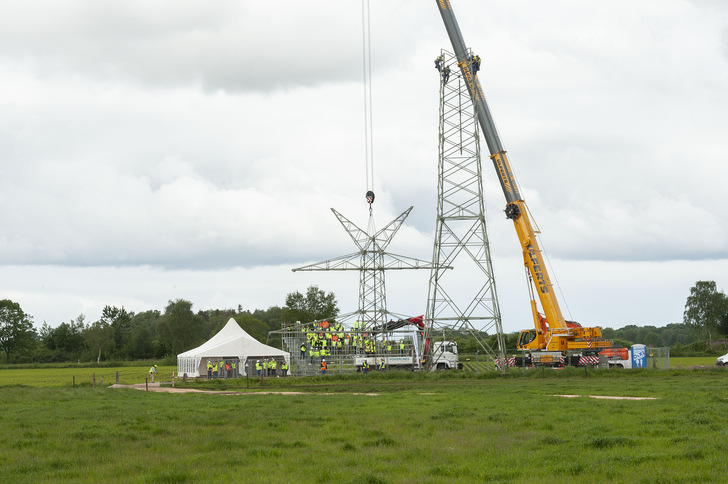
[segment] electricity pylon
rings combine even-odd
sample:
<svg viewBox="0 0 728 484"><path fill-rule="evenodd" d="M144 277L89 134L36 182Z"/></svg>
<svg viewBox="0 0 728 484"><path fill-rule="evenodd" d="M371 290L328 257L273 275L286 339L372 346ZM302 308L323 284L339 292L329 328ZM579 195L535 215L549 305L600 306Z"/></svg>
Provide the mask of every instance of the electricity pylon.
<svg viewBox="0 0 728 484"><path fill-rule="evenodd" d="M440 89L438 195L436 229L425 323L429 333L468 334L476 338L491 369L496 369L496 360L505 362L505 344L486 227L484 199L481 167L479 127L475 110L454 56L443 49L441 67L443 73L448 66L449 80L441 76ZM455 267L452 272L445 274L444 267ZM505 365L499 365L504 372ZM495 336L494 340L485 336Z"/></svg>
<svg viewBox="0 0 728 484"><path fill-rule="evenodd" d="M424 269L432 269L430 262L386 252L387 247L413 208L412 206L379 231L374 228L373 213L371 206L373 195L369 209L369 231L364 231L333 208L332 211L356 245L360 251L295 269L292 271L315 271L356 270L360 272L358 319L359 329L363 329L380 326L387 322L391 313L386 306L385 270Z"/></svg>

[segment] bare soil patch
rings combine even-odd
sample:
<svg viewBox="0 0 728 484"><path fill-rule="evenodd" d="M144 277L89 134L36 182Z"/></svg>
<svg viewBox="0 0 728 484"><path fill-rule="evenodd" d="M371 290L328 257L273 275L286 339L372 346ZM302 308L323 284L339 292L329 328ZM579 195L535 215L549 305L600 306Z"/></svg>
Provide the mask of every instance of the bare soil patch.
<svg viewBox="0 0 728 484"><path fill-rule="evenodd" d="M199 393L225 395L267 395L271 394L282 395L336 395L342 393L310 392L274 391L260 391L248 392L226 391L216 391L182 388L167 386L161 386L159 382L144 384L146 383L127 385L115 384L110 386L110 388L123 388L141 390L145 390L153 392L172 393ZM378 396L380 394L374 393L346 393L350 395Z"/></svg>
<svg viewBox="0 0 728 484"><path fill-rule="evenodd" d="M575 398L584 397L598 399L625 400L657 400L657 397L638 397L616 396L612 396L590 395L575 395L563 394L561 395L551 395L554 396L568 398Z"/></svg>

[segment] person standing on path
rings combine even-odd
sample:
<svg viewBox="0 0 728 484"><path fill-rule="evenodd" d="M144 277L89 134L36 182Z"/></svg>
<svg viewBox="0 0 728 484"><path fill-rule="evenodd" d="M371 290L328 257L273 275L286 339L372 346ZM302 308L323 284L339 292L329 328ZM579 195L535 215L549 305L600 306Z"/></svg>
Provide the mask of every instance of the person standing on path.
<svg viewBox="0 0 728 484"><path fill-rule="evenodd" d="M154 375L157 374L157 365L155 364L150 368L149 373L151 377L151 382L154 383Z"/></svg>

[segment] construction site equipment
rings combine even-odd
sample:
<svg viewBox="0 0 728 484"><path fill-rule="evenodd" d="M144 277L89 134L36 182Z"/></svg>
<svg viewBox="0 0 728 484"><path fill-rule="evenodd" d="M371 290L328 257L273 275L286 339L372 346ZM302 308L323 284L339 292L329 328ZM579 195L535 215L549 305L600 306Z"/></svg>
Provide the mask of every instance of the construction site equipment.
<svg viewBox="0 0 728 484"><path fill-rule="evenodd" d="M364 322L356 319L357 313L349 313L333 319L315 321L303 324L299 321L271 333L279 333L282 337L283 347L291 354L291 374L295 376L315 375L320 373L320 364L325 358L327 365L327 374L353 373L361 370L365 360L371 370L403 369L425 371L463 368L458 359L457 343L453 341L432 341L423 331L424 325L422 316L394 320L375 326L366 327ZM435 357L427 361L423 356L430 348Z"/></svg>
<svg viewBox="0 0 728 484"><path fill-rule="evenodd" d="M521 247L529 282L534 329L522 331L519 335L518 349L530 351L532 364L562 366L567 357L575 353L586 356L594 355L602 348L612 347L611 341L602 340L601 327L582 327L576 323L568 323L563 316L539 246L526 203L521 194L496 128L476 73L473 67L473 57L466 45L455 17L450 1L438 0L437 4L457 59L457 64L467 85L478 119L506 200L505 216L513 222ZM534 294L538 296L544 315L540 314Z"/></svg>
<svg viewBox="0 0 728 484"><path fill-rule="evenodd" d="M459 361L457 343L453 341L438 341L432 342L431 337L424 330L423 316L390 321L379 327L374 327L370 332L375 338L380 335L384 335L383 353L377 355L370 352L355 358L355 365L359 372L366 361L373 368L387 369L391 368L411 370L423 369L432 371L437 370L462 369L462 365ZM411 331L404 339L400 340L402 346L398 349L397 344L393 347L387 343L387 334L391 335L395 331L407 331ZM423 355L430 355L424 359ZM406 352L405 348L410 348Z"/></svg>

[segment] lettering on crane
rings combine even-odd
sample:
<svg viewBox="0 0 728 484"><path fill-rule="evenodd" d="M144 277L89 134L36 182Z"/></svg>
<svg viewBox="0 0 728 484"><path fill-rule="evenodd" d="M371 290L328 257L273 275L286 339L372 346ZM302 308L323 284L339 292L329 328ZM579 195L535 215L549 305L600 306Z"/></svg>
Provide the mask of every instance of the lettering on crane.
<svg viewBox="0 0 728 484"><path fill-rule="evenodd" d="M461 70L465 77L466 82L472 95L473 103L477 101L483 101L484 97L480 84L475 84L473 80L472 71L469 67L465 66L465 62L461 62L459 65L461 66Z"/></svg>
<svg viewBox="0 0 728 484"><path fill-rule="evenodd" d="M452 10L449 0L438 0L438 2L440 6L441 9L448 10Z"/></svg>
<svg viewBox="0 0 728 484"><path fill-rule="evenodd" d="M513 188L510 183L509 173L508 173L504 164L500 153L498 153L492 156L494 161L502 183L505 190L509 193L514 193Z"/></svg>
<svg viewBox="0 0 728 484"><path fill-rule="evenodd" d="M549 289L546 284L544 276L537 258L536 257L536 253L532 245L529 244L527 247L528 254L532 265L535 278L540 289L541 293L545 294L549 293Z"/></svg>

